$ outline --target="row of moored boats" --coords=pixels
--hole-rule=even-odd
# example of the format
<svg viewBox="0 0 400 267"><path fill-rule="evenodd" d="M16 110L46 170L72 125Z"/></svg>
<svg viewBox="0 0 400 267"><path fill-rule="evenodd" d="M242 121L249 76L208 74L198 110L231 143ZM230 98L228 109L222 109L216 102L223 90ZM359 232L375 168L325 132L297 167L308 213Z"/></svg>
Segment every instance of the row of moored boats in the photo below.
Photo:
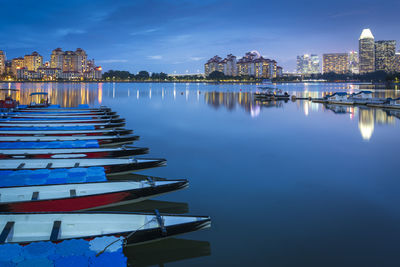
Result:
<svg viewBox="0 0 400 267"><path fill-rule="evenodd" d="M392 109L400 109L400 97L395 99L391 98L385 98L373 97L373 91L359 91L361 92L352 93L350 94L346 92L338 92L331 94L325 96L325 97L318 99L313 99L313 102L322 103L332 104L347 105L365 105L371 107L383 108Z"/></svg>
<svg viewBox="0 0 400 267"><path fill-rule="evenodd" d="M141 201L188 187L188 181L183 179L171 180L146 176L142 179L129 179L132 172L166 165L166 159L138 157L149 152L148 148L138 147L130 145L139 138L130 130L125 129L125 120L108 107L91 108L82 105L76 108L63 108L53 105L49 105L47 100L43 105L34 105L14 107L11 111L2 113L0 122L0 243L26 243L42 241L59 241L77 238L93 238L101 236L125 236L125 244L136 244L160 239L209 227L211 219L207 216L190 216L161 214L156 210L150 213L106 212L87 211L101 208L105 208ZM112 177L120 177L123 173L127 178L123 180L117 180Z"/></svg>

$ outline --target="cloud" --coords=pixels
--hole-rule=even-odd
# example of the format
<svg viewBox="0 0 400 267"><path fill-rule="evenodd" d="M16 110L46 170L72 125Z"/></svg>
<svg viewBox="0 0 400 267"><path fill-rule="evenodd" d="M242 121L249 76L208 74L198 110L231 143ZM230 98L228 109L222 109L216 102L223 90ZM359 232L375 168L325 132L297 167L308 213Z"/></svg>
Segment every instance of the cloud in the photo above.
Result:
<svg viewBox="0 0 400 267"><path fill-rule="evenodd" d="M169 37L169 41L173 43L180 43L189 41L192 37L192 35L188 34L180 34L182 35L178 35Z"/></svg>
<svg viewBox="0 0 400 267"><path fill-rule="evenodd" d="M161 29L159 28L152 28L148 29L140 31L130 33L131 36L142 35L148 34L159 31Z"/></svg>
<svg viewBox="0 0 400 267"><path fill-rule="evenodd" d="M158 60L162 59L162 56L160 55L154 55L152 56L148 56L149 59Z"/></svg>
<svg viewBox="0 0 400 267"><path fill-rule="evenodd" d="M190 57L189 59L193 61L199 61L204 59L204 57Z"/></svg>
<svg viewBox="0 0 400 267"><path fill-rule="evenodd" d="M365 14L369 13L369 10L353 10L355 11L350 11L344 12L333 14L328 17L333 18L339 18L343 17L354 16L358 15Z"/></svg>
<svg viewBox="0 0 400 267"><path fill-rule="evenodd" d="M97 63L122 63L128 62L128 60L124 59L107 59L105 60L98 60Z"/></svg>
<svg viewBox="0 0 400 267"><path fill-rule="evenodd" d="M77 29L65 28L63 29L59 29L56 31L56 35L60 36L64 36L72 34L83 34L87 32L85 30Z"/></svg>

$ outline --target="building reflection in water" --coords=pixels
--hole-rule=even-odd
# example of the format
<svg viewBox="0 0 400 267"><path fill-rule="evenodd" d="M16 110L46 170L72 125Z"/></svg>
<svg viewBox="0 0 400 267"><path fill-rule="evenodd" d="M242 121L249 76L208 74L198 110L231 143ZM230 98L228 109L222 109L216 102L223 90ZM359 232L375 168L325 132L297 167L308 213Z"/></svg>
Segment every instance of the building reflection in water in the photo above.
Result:
<svg viewBox="0 0 400 267"><path fill-rule="evenodd" d="M332 111L336 114L350 114L350 119L352 119L358 114L358 126L363 140L367 141L370 140L374 132L376 124L381 125L394 125L397 117L399 120L400 116L400 111L397 115L395 111L390 111L386 110L369 108L363 107L356 107L340 105L327 104L323 105L323 109Z"/></svg>
<svg viewBox="0 0 400 267"><path fill-rule="evenodd" d="M94 84L97 90L92 87L89 91L89 83L62 83L60 86L59 83L31 83L22 85L22 83L16 83L11 86L20 91L12 95L20 104L25 105L30 103L32 99L31 100L30 94L36 92L47 92L49 97L50 103L59 105L63 107L75 107L81 104L86 104L93 105L97 100L100 104L102 101L102 93L103 83ZM5 96L1 96L2 98Z"/></svg>
<svg viewBox="0 0 400 267"><path fill-rule="evenodd" d="M283 107L284 101L256 101L253 94L248 92L218 92L215 91L211 92L204 92L204 102L218 110L221 106L225 108L229 111L234 111L238 106L242 108L253 117L259 116L262 108Z"/></svg>
<svg viewBox="0 0 400 267"><path fill-rule="evenodd" d="M358 124L361 135L364 140L370 140L374 131L374 111L371 109L360 109L359 112L359 120Z"/></svg>

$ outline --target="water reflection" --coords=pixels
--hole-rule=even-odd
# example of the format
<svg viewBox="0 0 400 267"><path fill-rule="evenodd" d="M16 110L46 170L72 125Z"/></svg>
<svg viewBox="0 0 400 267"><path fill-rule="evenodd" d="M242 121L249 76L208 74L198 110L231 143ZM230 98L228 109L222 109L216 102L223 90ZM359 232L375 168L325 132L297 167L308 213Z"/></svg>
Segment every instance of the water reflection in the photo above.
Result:
<svg viewBox="0 0 400 267"><path fill-rule="evenodd" d="M289 101L265 101L255 100L253 93L245 92L229 92L213 91L211 92L204 92L204 99L205 103L217 110L221 107L225 108L229 111L233 111L239 107L243 109L247 113L251 115L251 117L256 117L260 115L262 108L282 108L284 104Z"/></svg>
<svg viewBox="0 0 400 267"><path fill-rule="evenodd" d="M97 100L100 104L102 101L102 92L103 84L101 83L96 84L82 83L17 83L13 84L8 84L5 88L14 88L18 90L15 94L11 95L21 104L29 104L31 101L30 94L36 92L47 92L51 103L60 105L63 107L75 107L81 104L85 104L94 105ZM89 90L90 85L95 85L97 90ZM2 94L0 97L4 97ZM2 86L4 89L4 85Z"/></svg>
<svg viewBox="0 0 400 267"><path fill-rule="evenodd" d="M366 140L370 140L374 131L374 111L369 109L360 109L359 112L359 124L358 122L359 129L363 139Z"/></svg>
<svg viewBox="0 0 400 267"><path fill-rule="evenodd" d="M350 119L353 119L358 112L358 126L363 140L367 141L371 139L375 129L375 124L384 125L395 125L396 118L400 119L400 116L396 116L396 111L369 108L365 107L356 107L345 105L327 104L322 105L323 109L331 111L337 114L350 114Z"/></svg>
<svg viewBox="0 0 400 267"><path fill-rule="evenodd" d="M125 247L124 254L128 257L128 265L133 266L151 266L155 265L162 266L167 263L202 257L211 255L210 243L205 241L189 240L183 239L172 238L152 243Z"/></svg>

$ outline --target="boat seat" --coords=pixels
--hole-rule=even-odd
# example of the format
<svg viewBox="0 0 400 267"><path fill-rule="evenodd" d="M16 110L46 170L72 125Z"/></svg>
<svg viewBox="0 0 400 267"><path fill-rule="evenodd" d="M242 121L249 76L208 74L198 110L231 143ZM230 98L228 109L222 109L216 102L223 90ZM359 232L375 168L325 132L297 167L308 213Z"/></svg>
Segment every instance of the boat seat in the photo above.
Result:
<svg viewBox="0 0 400 267"><path fill-rule="evenodd" d="M54 164L50 162L50 164L49 162L46 166L46 169L52 168L50 167Z"/></svg>
<svg viewBox="0 0 400 267"><path fill-rule="evenodd" d="M159 226L161 230L162 235L165 236L167 235L167 233L164 223L164 221L161 216L158 210L156 208L155 211L155 215Z"/></svg>
<svg viewBox="0 0 400 267"><path fill-rule="evenodd" d="M70 197L76 197L77 196L76 191L75 189L71 189L70 192Z"/></svg>
<svg viewBox="0 0 400 267"><path fill-rule="evenodd" d="M0 235L0 244L4 244L8 237L11 231L12 230L15 223L14 221L8 221L2 231Z"/></svg>
<svg viewBox="0 0 400 267"><path fill-rule="evenodd" d="M25 165L25 163L21 163L17 168L17 170L18 170L22 169Z"/></svg>
<svg viewBox="0 0 400 267"><path fill-rule="evenodd" d="M39 192L37 191L36 191L32 193L32 197L31 200L38 200L39 196Z"/></svg>
<svg viewBox="0 0 400 267"><path fill-rule="evenodd" d="M61 228L61 221L54 221L53 223L53 227L51 232L50 241L54 241L53 242L58 240L59 235Z"/></svg>
<svg viewBox="0 0 400 267"><path fill-rule="evenodd" d="M78 162L76 162L74 166L74 168L75 168L79 167L80 163Z"/></svg>

